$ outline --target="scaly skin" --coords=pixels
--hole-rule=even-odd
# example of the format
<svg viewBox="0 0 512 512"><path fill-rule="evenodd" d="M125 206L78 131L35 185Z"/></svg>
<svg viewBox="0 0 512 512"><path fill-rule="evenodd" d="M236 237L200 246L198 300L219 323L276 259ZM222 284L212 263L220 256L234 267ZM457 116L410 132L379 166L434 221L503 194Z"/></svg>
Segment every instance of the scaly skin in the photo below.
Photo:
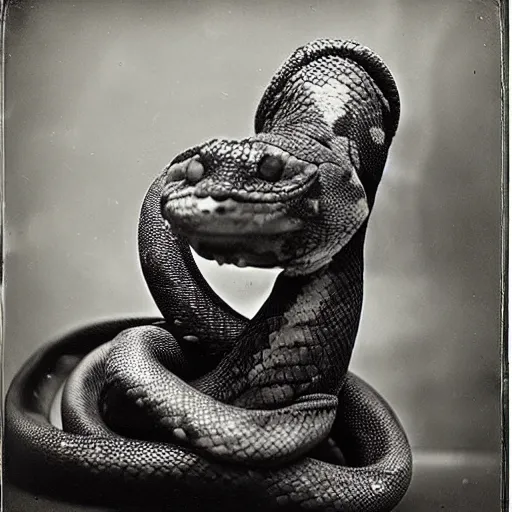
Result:
<svg viewBox="0 0 512 512"><path fill-rule="evenodd" d="M17 458L43 474L30 484L47 492L50 485L66 485L66 491L94 500L138 499L149 494L162 500L159 509L180 510L245 509L391 511L407 489L411 471L411 451L400 424L384 401L368 386L347 372L361 313L363 285L363 248L367 220L399 117L399 97L389 71L371 51L355 43L320 40L297 50L277 73L263 97L256 116L256 135L240 141L213 140L178 155L150 187L142 208L139 230L139 249L144 277L166 322L138 321L100 325L91 333L80 332L63 339L28 362L12 384L7 400L6 435L8 472L19 480L24 474ZM284 268L265 304L251 322L233 311L214 294L197 270L190 253L189 243L203 256L222 262ZM40 381L64 353L89 352L74 371L63 371L56 383L71 373L64 392L62 413L64 432L56 430L48 422L49 397L56 387ZM341 464L332 445L342 448L348 467ZM79 347L78 341L87 338L87 349Z"/></svg>

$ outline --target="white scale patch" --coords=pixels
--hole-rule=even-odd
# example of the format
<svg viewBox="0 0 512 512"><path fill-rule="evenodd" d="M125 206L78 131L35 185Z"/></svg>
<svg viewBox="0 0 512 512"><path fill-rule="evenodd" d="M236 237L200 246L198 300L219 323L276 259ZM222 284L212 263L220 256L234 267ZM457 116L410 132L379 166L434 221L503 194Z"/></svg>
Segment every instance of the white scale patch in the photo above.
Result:
<svg viewBox="0 0 512 512"><path fill-rule="evenodd" d="M364 198L359 199L356 204L356 208L355 209L357 218L363 220L360 220L359 225L366 219L369 214L369 208L367 200L365 196Z"/></svg>
<svg viewBox="0 0 512 512"><path fill-rule="evenodd" d="M359 152L356 147L355 143L351 143L349 149L351 158L353 163L357 170L360 166L360 161Z"/></svg>
<svg viewBox="0 0 512 512"><path fill-rule="evenodd" d="M349 94L350 90L348 86L331 77L324 85L320 86L313 84L307 84L308 89L312 92L315 103L319 104L325 120L331 127L339 117L345 114L344 108L347 103L351 99Z"/></svg>
<svg viewBox="0 0 512 512"><path fill-rule="evenodd" d="M321 309L322 303L325 299L325 292L331 280L330 276L325 274L304 287L295 304L287 311L283 315L284 321L279 330L271 332L269 339L270 349L277 350L282 347L293 347L298 339L303 339L304 335L303 324L314 320L315 316L312 313L310 318L305 318L310 311L317 311ZM272 350L268 350L268 354L263 353L263 359L267 356L272 354ZM307 303L307 309L303 306Z"/></svg>
<svg viewBox="0 0 512 512"><path fill-rule="evenodd" d="M382 145L384 144L385 136L384 132L381 128L377 127L371 127L369 131L372 139L375 144Z"/></svg>

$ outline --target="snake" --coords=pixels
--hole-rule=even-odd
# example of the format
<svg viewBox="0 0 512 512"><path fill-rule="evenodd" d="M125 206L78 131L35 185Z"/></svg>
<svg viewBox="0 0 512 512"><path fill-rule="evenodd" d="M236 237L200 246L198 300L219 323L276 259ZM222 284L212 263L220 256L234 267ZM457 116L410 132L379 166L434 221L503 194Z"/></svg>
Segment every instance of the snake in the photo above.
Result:
<svg viewBox="0 0 512 512"><path fill-rule="evenodd" d="M110 319L72 331L41 348L24 364L12 382L6 398L5 457L7 479L34 492L130 509L139 503L147 511L152 499L156 510L250 510L391 511L404 496L412 475L411 449L403 427L391 407L375 389L348 370L362 312L365 235L390 146L399 124L400 100L394 77L379 56L368 48L352 40L318 39L300 47L282 64L262 96L255 116L255 135L239 140L213 139L182 152L167 164L150 186L142 204L138 230L139 255L143 276L162 317ZM219 264L282 269L266 301L252 319L247 319L224 302L204 280L190 250ZM58 389L62 387L61 428L51 421L50 412Z"/></svg>

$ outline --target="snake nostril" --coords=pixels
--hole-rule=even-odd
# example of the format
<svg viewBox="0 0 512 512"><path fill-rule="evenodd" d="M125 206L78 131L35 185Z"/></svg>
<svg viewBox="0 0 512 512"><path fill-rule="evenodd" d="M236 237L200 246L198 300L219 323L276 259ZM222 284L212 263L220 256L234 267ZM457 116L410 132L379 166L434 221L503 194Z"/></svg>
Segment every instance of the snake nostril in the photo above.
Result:
<svg viewBox="0 0 512 512"><path fill-rule="evenodd" d="M186 169L186 178L190 183L194 184L200 181L204 174L204 167L202 163L196 159L192 159L189 163Z"/></svg>
<svg viewBox="0 0 512 512"><path fill-rule="evenodd" d="M182 163L177 163L170 166L167 171L166 184L168 184L171 182L179 181L185 178L185 169Z"/></svg>

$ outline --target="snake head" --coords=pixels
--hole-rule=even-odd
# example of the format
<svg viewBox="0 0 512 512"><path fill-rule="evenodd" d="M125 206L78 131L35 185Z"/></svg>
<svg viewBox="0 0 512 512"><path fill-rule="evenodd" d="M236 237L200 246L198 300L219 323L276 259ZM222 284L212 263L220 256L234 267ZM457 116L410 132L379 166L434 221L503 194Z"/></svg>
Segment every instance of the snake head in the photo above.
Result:
<svg viewBox="0 0 512 512"><path fill-rule="evenodd" d="M306 274L323 267L360 225L368 213L364 191L355 172L341 172L338 165L305 159L305 153L255 137L238 141L226 140L213 140L177 156L169 165L161 198L162 214L174 233L185 237L198 254L208 259L214 259L219 263L232 263L240 266L281 267L291 274ZM344 199L354 204L347 216L342 203Z"/></svg>

